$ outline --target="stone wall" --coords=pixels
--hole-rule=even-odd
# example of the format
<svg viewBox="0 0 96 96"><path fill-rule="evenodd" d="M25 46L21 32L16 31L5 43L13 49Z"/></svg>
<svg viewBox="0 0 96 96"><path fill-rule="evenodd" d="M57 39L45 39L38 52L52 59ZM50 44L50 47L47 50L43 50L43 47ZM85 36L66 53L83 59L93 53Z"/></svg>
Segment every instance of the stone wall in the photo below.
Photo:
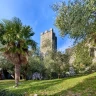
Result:
<svg viewBox="0 0 96 96"><path fill-rule="evenodd" d="M49 31L46 31L42 33L41 34L40 46L40 50L43 55L44 55L48 52L47 51L57 50L57 37L55 36L55 32L54 34L52 27Z"/></svg>

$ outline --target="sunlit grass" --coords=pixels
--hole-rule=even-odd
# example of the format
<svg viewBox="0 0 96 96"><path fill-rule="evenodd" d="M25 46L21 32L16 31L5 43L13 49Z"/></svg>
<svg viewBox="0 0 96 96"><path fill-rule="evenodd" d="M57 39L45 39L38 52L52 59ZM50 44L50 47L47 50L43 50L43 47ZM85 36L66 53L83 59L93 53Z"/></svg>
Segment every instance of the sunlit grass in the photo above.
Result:
<svg viewBox="0 0 96 96"><path fill-rule="evenodd" d="M72 96L69 94L77 94L77 95L79 94L81 96L96 96L96 73L95 73L88 75L79 77L75 77L60 79L46 80L36 81L32 80L24 81L20 81L19 87L15 88L13 87L14 85L14 80L1 80L0 83L0 89L6 89L10 92L18 94L24 94L26 92L28 94L39 94L39 96L51 95L52 96L67 96L65 95Z"/></svg>

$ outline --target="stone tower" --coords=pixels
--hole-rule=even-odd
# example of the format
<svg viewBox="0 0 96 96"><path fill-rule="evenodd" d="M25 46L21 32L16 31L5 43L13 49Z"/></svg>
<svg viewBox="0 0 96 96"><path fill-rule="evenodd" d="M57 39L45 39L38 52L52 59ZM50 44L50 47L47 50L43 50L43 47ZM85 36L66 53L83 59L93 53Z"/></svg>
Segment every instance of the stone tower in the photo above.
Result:
<svg viewBox="0 0 96 96"><path fill-rule="evenodd" d="M46 55L48 51L57 50L57 38L52 28L48 31L46 31L42 33L41 34L40 48L41 53L44 57Z"/></svg>

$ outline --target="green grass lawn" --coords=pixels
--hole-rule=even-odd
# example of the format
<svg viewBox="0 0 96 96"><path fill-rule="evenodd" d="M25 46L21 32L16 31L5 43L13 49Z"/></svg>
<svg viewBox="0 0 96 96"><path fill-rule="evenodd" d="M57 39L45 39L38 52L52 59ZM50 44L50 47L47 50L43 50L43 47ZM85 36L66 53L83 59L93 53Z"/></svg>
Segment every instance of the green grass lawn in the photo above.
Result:
<svg viewBox="0 0 96 96"><path fill-rule="evenodd" d="M94 74L87 75L85 76L75 77L60 79L47 80L35 81L31 80L27 81L20 81L20 84L18 88L13 88L14 84L14 80L0 80L0 90L7 89L8 92L15 93L18 95L16 96L20 96L17 94L24 94L26 92L27 95L25 96L33 96L33 94L38 94L38 96L49 96L47 95L52 96L96 96L96 73L92 73ZM29 95L30 94L32 95Z"/></svg>

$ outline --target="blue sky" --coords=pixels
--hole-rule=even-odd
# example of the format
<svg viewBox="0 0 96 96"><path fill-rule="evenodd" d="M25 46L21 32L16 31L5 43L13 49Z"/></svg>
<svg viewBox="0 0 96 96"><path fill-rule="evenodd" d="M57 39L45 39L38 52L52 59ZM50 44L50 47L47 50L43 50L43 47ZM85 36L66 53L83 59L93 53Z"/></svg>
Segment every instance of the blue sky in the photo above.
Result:
<svg viewBox="0 0 96 96"><path fill-rule="evenodd" d="M50 5L54 4L53 3L61 1L62 0L0 0L0 20L3 19L10 19L15 16L15 17L19 17L23 23L25 25L29 25L34 29L32 30L36 33L35 34L33 38L38 44L39 47L40 45L40 33L44 32L46 30L50 30L48 29L53 28L55 33L56 33L57 38L58 42L57 41L58 50L63 51L67 48L72 45L73 41L74 40L69 39L67 35L65 38L61 38L59 35L58 29L56 29L56 27L54 25L55 17L56 19L54 11L51 9ZM67 1L69 0L65 0Z"/></svg>

